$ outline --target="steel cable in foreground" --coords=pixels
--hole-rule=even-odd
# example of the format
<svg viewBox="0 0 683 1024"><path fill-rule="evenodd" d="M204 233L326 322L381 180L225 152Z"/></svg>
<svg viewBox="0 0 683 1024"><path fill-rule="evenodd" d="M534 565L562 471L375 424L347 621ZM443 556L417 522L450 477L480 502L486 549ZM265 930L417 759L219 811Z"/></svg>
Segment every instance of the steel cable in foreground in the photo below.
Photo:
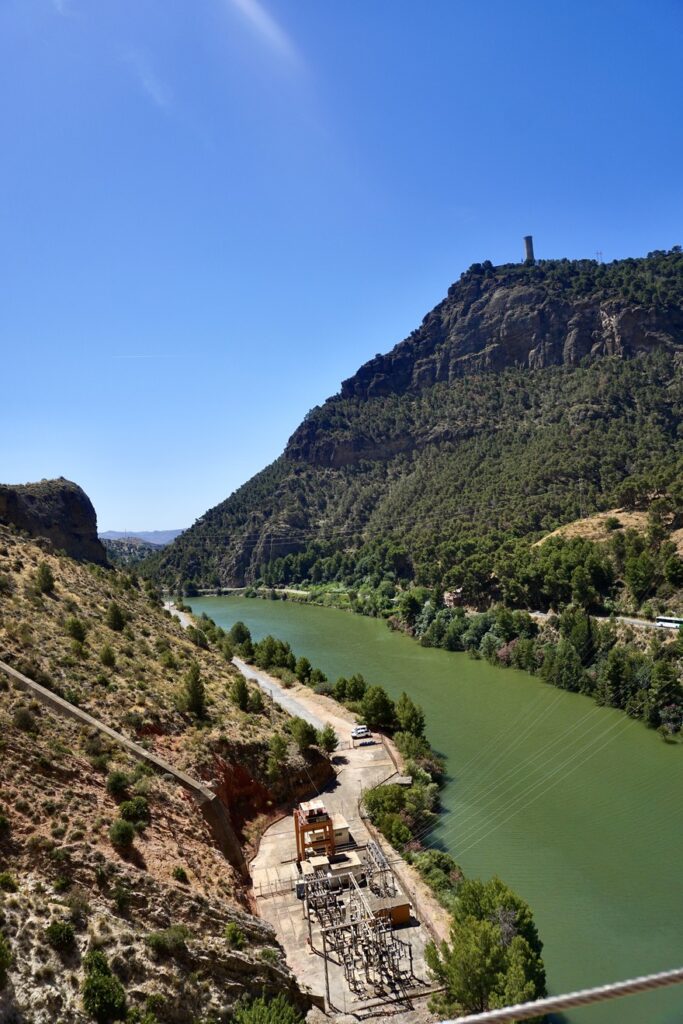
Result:
<svg viewBox="0 0 683 1024"><path fill-rule="evenodd" d="M604 1001L671 985L683 982L683 967L602 986L516 1005L457 1018L443 1024L496 1024L528 1020L552 1011L558 1011Z"/></svg>

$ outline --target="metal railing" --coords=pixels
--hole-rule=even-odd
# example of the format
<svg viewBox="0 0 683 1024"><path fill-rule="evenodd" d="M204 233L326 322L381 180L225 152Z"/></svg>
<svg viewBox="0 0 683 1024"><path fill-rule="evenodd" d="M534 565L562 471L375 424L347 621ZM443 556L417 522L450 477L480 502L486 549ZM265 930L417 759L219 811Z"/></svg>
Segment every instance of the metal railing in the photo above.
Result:
<svg viewBox="0 0 683 1024"><path fill-rule="evenodd" d="M587 1005L676 984L683 983L683 968L671 970L584 990L499 1009L459 1017L443 1024L498 1024L528 1020L553 1011L559 1011Z"/></svg>

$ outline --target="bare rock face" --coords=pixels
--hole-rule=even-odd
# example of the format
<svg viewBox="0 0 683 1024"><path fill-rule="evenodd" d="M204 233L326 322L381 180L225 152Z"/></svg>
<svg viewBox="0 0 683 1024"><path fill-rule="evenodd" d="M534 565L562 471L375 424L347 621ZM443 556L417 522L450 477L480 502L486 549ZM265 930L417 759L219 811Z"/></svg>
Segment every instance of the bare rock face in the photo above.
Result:
<svg viewBox="0 0 683 1024"><path fill-rule="evenodd" d="M77 484L62 478L23 485L0 485L0 524L13 525L33 536L49 539L57 550L63 550L71 557L80 561L88 561L107 566L106 552L97 535L97 521L95 509L85 493Z"/></svg>
<svg viewBox="0 0 683 1024"><path fill-rule="evenodd" d="M476 276L464 284L453 285L447 298L426 316L420 328L385 355L379 355L362 366L354 376L342 383L342 398L365 398L421 390L438 382L484 372L495 372L510 367L535 369L564 364L577 365L584 359L606 356L631 357L659 346L675 347L683 342L683 311L633 305L614 299L571 299L536 287Z"/></svg>

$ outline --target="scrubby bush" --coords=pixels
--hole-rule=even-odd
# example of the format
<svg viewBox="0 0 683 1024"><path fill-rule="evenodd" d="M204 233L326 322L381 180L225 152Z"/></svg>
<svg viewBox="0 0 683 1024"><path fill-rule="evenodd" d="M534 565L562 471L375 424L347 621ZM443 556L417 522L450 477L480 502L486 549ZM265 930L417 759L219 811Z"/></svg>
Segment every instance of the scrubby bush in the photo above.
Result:
<svg viewBox="0 0 683 1024"><path fill-rule="evenodd" d="M12 893L17 891L18 887L14 876L8 871L2 871L0 874L0 890L6 892Z"/></svg>
<svg viewBox="0 0 683 1024"><path fill-rule="evenodd" d="M233 1017L234 1024L302 1024L303 1018L297 1008L287 1001L285 995L279 995L270 1001L264 996L252 1001L245 1001L236 1007Z"/></svg>
<svg viewBox="0 0 683 1024"><path fill-rule="evenodd" d="M101 664L106 667L111 668L115 667L116 663L116 659L115 652L109 644L105 644L102 648L99 655Z"/></svg>
<svg viewBox="0 0 683 1024"><path fill-rule="evenodd" d="M85 624L75 616L72 616L67 619L65 627L67 633L72 639L81 644L85 642L87 632Z"/></svg>
<svg viewBox="0 0 683 1024"><path fill-rule="evenodd" d="M240 950L244 948L246 941L244 933L240 927L235 922L231 922L226 925L224 933L226 941L231 948Z"/></svg>
<svg viewBox="0 0 683 1024"><path fill-rule="evenodd" d="M37 731L37 725L35 717L32 712L28 707L22 706L15 710L13 717L13 723L17 729L27 732L33 732Z"/></svg>
<svg viewBox="0 0 683 1024"><path fill-rule="evenodd" d="M55 579L51 568L47 562L41 562L38 566L34 579L36 590L40 593L50 594L54 592L55 586Z"/></svg>
<svg viewBox="0 0 683 1024"><path fill-rule="evenodd" d="M146 936L145 942L157 956L176 956L187 951L186 939L191 935L189 929L183 925L173 925L163 930L154 932Z"/></svg>
<svg viewBox="0 0 683 1024"><path fill-rule="evenodd" d="M135 829L132 822L119 818L112 823L109 832L109 836L113 846L117 849L123 851L129 850L133 843L135 836Z"/></svg>
<svg viewBox="0 0 683 1024"><path fill-rule="evenodd" d="M129 776L124 772L120 770L114 770L109 773L106 784L107 792L116 799L122 798L126 794L130 781Z"/></svg>
<svg viewBox="0 0 683 1024"><path fill-rule="evenodd" d="M112 601L108 607L106 615L106 624L113 632L122 632L126 623L126 619L122 610L116 602Z"/></svg>
<svg viewBox="0 0 683 1024"><path fill-rule="evenodd" d="M0 931L0 991L6 986L9 968L11 967L13 960L13 956L9 940Z"/></svg>
<svg viewBox="0 0 683 1024"><path fill-rule="evenodd" d="M132 823L136 829L140 830L150 823L150 813L149 804L146 798L141 794L121 803L119 809L120 816L124 821Z"/></svg>
<svg viewBox="0 0 683 1024"><path fill-rule="evenodd" d="M109 1024L113 1021L124 1020L126 1013L126 998L124 988L120 982L112 973L105 956L100 950L92 950L84 957L83 964L85 976L82 988L83 1004L86 1011L99 1024Z"/></svg>
<svg viewBox="0 0 683 1024"><path fill-rule="evenodd" d="M184 884L187 884L189 880L186 870L181 866L175 866L172 873L175 880Z"/></svg>
<svg viewBox="0 0 683 1024"><path fill-rule="evenodd" d="M72 922L56 920L50 923L45 931L45 936L48 943L55 949L59 951L65 951L74 947L75 941L75 931Z"/></svg>

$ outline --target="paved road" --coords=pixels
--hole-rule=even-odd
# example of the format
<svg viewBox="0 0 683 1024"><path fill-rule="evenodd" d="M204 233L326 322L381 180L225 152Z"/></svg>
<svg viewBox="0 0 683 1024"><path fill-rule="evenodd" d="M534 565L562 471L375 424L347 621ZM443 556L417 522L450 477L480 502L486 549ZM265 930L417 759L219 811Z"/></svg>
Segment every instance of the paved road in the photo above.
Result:
<svg viewBox="0 0 683 1024"><path fill-rule="evenodd" d="M322 729L326 723L319 716L309 710L295 697L275 686L268 675L250 666L241 659L234 657L232 662L247 679L256 682L263 691L290 714L305 719L317 729Z"/></svg>
<svg viewBox="0 0 683 1024"><path fill-rule="evenodd" d="M667 628L658 625L653 621L635 617L623 616L615 616L616 621L623 622L624 624L651 629L660 629ZM545 619L550 615L555 613L538 611L529 612L533 618ZM600 621L610 621L604 616L594 616Z"/></svg>

